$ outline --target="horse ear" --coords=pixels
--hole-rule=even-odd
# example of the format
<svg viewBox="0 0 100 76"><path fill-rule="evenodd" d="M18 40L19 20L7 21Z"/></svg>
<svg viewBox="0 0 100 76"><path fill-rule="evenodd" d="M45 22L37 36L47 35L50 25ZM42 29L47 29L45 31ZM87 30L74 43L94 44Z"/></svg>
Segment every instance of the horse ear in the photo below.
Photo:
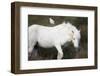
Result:
<svg viewBox="0 0 100 76"><path fill-rule="evenodd" d="M49 18L49 20L51 24L55 24L55 21L51 18Z"/></svg>
<svg viewBox="0 0 100 76"><path fill-rule="evenodd" d="M82 29L79 29L79 33L81 30Z"/></svg>

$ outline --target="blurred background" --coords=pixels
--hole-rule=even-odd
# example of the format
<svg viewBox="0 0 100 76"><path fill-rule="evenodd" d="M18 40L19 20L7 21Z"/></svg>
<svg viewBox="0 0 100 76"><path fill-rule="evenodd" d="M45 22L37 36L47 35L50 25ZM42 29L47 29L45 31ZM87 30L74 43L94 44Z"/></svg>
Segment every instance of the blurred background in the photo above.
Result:
<svg viewBox="0 0 100 76"><path fill-rule="evenodd" d="M76 52L74 47L72 43L71 44L70 42L68 46L64 46L67 44L65 44L62 46L64 54L63 60L64 59L72 59L77 58L75 59L82 58L87 58L88 56L88 18L86 17L75 17L71 16L73 17L69 16L51 16L35 15L28 15L28 26L30 26L34 24L39 24L39 25L51 27L56 26L59 24L60 24L65 21L66 23L69 22L74 25L77 29L80 29L81 33L80 31L81 35L80 46L80 51L78 51ZM38 42L35 46L35 47L32 53L32 56L29 56L28 54L28 60L44 60L57 59L57 51L55 47L49 48L43 48L38 45ZM55 24L51 24L49 20L49 18L52 18L55 22Z"/></svg>

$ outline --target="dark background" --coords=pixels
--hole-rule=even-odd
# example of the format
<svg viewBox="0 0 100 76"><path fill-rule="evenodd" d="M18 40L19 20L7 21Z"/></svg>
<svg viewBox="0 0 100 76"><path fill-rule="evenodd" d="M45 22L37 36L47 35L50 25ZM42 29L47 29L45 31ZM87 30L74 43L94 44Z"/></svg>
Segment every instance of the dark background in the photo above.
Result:
<svg viewBox="0 0 100 76"><path fill-rule="evenodd" d="M67 59L80 58L87 58L88 56L88 18L86 17L73 17L65 16L67 17L63 16L51 16L35 15L28 15L28 26L31 26L33 24L38 24L40 25L52 27L62 23L63 21L72 23L77 29L80 29L81 33L80 47L80 51L78 51L76 52L74 47L72 43L68 43L70 44L67 46L65 46L66 44L62 46L64 54L64 55L63 59ZM28 60L45 60L56 59L57 55L57 51L55 47L49 48L45 49L47 48L43 48L38 45L38 43L37 43L33 52L32 51L32 56L30 56L32 57L28 56ZM55 22L55 24L50 24L49 18L52 18Z"/></svg>

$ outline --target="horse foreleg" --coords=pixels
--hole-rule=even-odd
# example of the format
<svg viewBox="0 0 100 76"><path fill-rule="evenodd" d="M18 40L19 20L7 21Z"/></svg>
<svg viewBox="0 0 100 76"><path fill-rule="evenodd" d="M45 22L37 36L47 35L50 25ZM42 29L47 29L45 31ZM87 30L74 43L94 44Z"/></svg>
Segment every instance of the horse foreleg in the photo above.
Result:
<svg viewBox="0 0 100 76"><path fill-rule="evenodd" d="M57 59L62 59L63 55L63 53L62 49L60 45L55 45L56 48L58 52L57 57Z"/></svg>

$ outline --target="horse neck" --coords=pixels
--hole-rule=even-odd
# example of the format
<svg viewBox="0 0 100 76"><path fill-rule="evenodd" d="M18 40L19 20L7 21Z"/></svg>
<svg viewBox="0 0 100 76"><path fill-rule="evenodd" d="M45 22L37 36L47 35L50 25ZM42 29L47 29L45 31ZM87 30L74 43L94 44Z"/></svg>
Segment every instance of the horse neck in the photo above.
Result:
<svg viewBox="0 0 100 76"><path fill-rule="evenodd" d="M76 27L71 24L68 24L68 29L69 29L75 33L77 32L77 31Z"/></svg>

